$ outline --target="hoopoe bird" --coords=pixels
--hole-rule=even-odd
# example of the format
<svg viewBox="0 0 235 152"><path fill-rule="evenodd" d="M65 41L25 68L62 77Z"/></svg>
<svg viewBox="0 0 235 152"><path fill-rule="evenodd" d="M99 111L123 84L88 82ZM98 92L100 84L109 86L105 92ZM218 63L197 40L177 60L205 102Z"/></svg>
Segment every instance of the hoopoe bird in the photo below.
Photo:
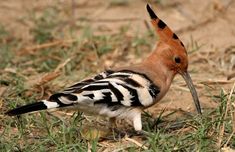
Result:
<svg viewBox="0 0 235 152"><path fill-rule="evenodd" d="M107 117L111 119L127 119L131 121L135 130L140 132L142 129L141 114L142 111L160 101L165 95L169 89L173 79L176 74L180 74L184 79L191 92L198 113L201 114L201 110L198 96L189 74L187 71L188 67L188 59L186 50L183 44L176 34L160 19L157 16L148 4L146 7L151 18L151 22L156 31L159 36L159 40L156 45L151 54L145 59L141 63L125 67L116 68L111 70L107 70L99 74L92 78L86 79L71 86L60 92L51 95L48 100L42 100L38 102L16 108L5 113L10 116L12 116L42 110L51 109L70 108L77 109L82 112Z"/></svg>

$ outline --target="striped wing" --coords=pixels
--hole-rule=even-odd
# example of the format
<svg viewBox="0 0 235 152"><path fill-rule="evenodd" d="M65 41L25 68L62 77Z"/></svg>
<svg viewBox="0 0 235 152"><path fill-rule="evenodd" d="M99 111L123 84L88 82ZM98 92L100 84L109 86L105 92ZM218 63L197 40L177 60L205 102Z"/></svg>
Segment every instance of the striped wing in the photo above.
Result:
<svg viewBox="0 0 235 152"><path fill-rule="evenodd" d="M129 107L132 106L141 106L146 107L152 105L157 95L161 90L155 85L152 82L146 75L127 70L117 71L112 71L108 70L96 76L92 79L85 80L65 89L63 92L54 94L50 97L49 101L57 102L61 106L68 106L81 103L97 105L102 104L109 106L115 106L117 105Z"/></svg>

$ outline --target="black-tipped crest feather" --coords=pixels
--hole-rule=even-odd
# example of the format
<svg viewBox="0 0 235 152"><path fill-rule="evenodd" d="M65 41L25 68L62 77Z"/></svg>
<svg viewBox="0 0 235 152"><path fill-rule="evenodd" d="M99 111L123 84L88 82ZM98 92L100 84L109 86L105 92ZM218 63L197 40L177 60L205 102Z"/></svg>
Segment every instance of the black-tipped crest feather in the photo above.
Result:
<svg viewBox="0 0 235 152"><path fill-rule="evenodd" d="M157 19L158 18L156 14L154 12L149 5L148 3L146 6L146 7L150 17L152 18L150 19Z"/></svg>

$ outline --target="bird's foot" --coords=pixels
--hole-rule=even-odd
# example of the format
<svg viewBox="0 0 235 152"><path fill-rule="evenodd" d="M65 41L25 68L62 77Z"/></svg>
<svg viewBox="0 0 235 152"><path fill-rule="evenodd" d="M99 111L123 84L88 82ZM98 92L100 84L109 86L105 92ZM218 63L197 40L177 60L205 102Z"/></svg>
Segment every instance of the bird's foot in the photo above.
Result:
<svg viewBox="0 0 235 152"><path fill-rule="evenodd" d="M142 130L137 131L133 130L131 131L129 131L128 134L130 137L134 136L138 136L146 138L147 137L152 135L152 133Z"/></svg>
<svg viewBox="0 0 235 152"><path fill-rule="evenodd" d="M117 141L125 137L127 133L125 133L127 132L116 128L111 128L110 131L111 133L107 136L102 139L109 140L113 140Z"/></svg>

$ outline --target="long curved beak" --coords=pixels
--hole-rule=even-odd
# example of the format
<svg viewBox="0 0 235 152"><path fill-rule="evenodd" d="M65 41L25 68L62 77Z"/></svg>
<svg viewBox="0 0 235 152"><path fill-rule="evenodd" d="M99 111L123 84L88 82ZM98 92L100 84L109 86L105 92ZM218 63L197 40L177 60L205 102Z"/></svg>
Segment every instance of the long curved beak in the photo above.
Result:
<svg viewBox="0 0 235 152"><path fill-rule="evenodd" d="M188 72L187 71L182 73L181 74L185 81L188 87L189 88L193 98L197 111L199 114L202 114L201 109L200 103L198 97L196 90L194 86L191 78Z"/></svg>

